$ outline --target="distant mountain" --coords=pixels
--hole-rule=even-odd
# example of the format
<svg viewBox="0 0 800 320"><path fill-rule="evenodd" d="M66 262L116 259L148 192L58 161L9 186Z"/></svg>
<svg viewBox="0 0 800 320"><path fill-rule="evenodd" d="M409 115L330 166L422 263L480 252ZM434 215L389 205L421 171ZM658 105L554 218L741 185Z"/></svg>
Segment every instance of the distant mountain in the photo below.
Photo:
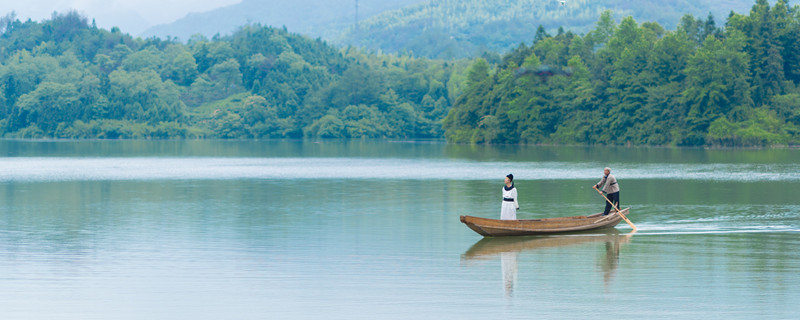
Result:
<svg viewBox="0 0 800 320"><path fill-rule="evenodd" d="M425 0L335 0L243 0L241 3L201 13L193 13L173 23L155 26L142 33L142 37L175 37L185 41L195 34L201 34L209 38L217 34L224 35L231 34L244 24L259 23L266 26L280 27L285 26L289 31L327 39L336 38L356 21L356 4L358 4L358 19L362 20L382 12L420 3Z"/></svg>
<svg viewBox="0 0 800 320"><path fill-rule="evenodd" d="M711 13L716 21L724 22L732 10L738 13L748 12L755 0L675 0L671 1L655 0L448 0L432 0L422 3L380 14L361 22L356 30L352 27L333 43L342 44L358 44L372 50L381 50L385 52L412 51L415 55L439 58L456 58L478 55L486 51L506 52L524 42L530 44L534 38L538 26L542 25L547 32L554 33L560 27L578 34L587 32L593 28L601 12L610 10L617 22L628 15L640 22L656 22L667 29L673 29L686 13L705 19Z"/></svg>
<svg viewBox="0 0 800 320"><path fill-rule="evenodd" d="M640 22L656 22L667 29L674 29L686 13L705 20L711 12L716 21L724 22L731 12L747 13L755 1L748 0L559 0L350 0L245 0L238 4L202 13L191 14L171 24L160 25L146 30L141 37L176 37L183 41L198 33L210 38L216 34L225 35L248 23L258 23L279 28L285 26L288 31L321 38L340 46L353 45L371 50L391 53L410 52L416 56L451 59L476 56L488 51L504 53L522 43L531 43L540 24L549 34L555 34L560 27L578 34L587 32L595 26L597 19L603 11L610 10L617 22L628 15ZM358 3L358 23L356 28L356 3Z"/></svg>

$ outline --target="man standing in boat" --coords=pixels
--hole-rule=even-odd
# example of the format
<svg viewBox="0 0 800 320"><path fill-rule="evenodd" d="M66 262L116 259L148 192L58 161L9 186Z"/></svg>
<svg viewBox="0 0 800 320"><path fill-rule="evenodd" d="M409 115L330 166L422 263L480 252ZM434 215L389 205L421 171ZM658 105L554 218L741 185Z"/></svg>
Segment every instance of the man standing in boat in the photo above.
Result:
<svg viewBox="0 0 800 320"><path fill-rule="evenodd" d="M513 182L513 174L508 174L505 179L505 185L502 192L503 197L503 201L501 209L501 220L516 220L516 212L519 208L517 197L518 194Z"/></svg>
<svg viewBox="0 0 800 320"><path fill-rule="evenodd" d="M615 177L611 173L611 169L607 167L604 170L604 175L601 180L597 184L593 186L594 190L602 187L601 191L605 192L609 201L614 203L618 209L619 207L619 186ZM606 201L605 211L604 209L603 215L608 215L612 207L612 204Z"/></svg>

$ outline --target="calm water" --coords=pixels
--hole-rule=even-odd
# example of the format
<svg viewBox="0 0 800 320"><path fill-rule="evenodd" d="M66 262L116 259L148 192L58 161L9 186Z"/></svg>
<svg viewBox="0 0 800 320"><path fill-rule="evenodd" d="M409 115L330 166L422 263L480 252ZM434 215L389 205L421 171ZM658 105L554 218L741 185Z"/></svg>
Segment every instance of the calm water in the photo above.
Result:
<svg viewBox="0 0 800 320"><path fill-rule="evenodd" d="M0 143L0 319L498 319L741 318L796 319L800 311L800 150L732 150L553 147L480 147L408 142L288 142L8 141ZM604 201L591 188L607 165L613 168L621 186L621 201L640 230L632 235L624 223L609 231L584 234L485 240L458 221L459 214L499 217L500 189L504 175L513 171L520 194L521 218L579 215L601 211Z"/></svg>

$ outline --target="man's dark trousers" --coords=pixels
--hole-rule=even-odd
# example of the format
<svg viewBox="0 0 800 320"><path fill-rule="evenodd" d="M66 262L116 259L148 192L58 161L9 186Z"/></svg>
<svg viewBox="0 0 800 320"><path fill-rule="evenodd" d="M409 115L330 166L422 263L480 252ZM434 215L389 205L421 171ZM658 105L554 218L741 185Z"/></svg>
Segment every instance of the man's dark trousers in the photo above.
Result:
<svg viewBox="0 0 800 320"><path fill-rule="evenodd" d="M607 196L608 200L613 203L619 208L619 191L614 193L607 194ZM606 202L605 211L604 209L603 215L608 215L610 211L613 207L607 200Z"/></svg>

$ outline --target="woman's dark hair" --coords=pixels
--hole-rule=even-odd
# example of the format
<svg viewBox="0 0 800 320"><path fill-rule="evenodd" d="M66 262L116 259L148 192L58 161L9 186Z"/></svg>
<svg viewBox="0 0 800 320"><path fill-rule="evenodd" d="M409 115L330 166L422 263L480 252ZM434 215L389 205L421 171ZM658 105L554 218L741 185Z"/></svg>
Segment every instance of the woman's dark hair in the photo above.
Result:
<svg viewBox="0 0 800 320"><path fill-rule="evenodd" d="M510 181L513 181L514 177L513 174L509 174L505 177L509 178Z"/></svg>

